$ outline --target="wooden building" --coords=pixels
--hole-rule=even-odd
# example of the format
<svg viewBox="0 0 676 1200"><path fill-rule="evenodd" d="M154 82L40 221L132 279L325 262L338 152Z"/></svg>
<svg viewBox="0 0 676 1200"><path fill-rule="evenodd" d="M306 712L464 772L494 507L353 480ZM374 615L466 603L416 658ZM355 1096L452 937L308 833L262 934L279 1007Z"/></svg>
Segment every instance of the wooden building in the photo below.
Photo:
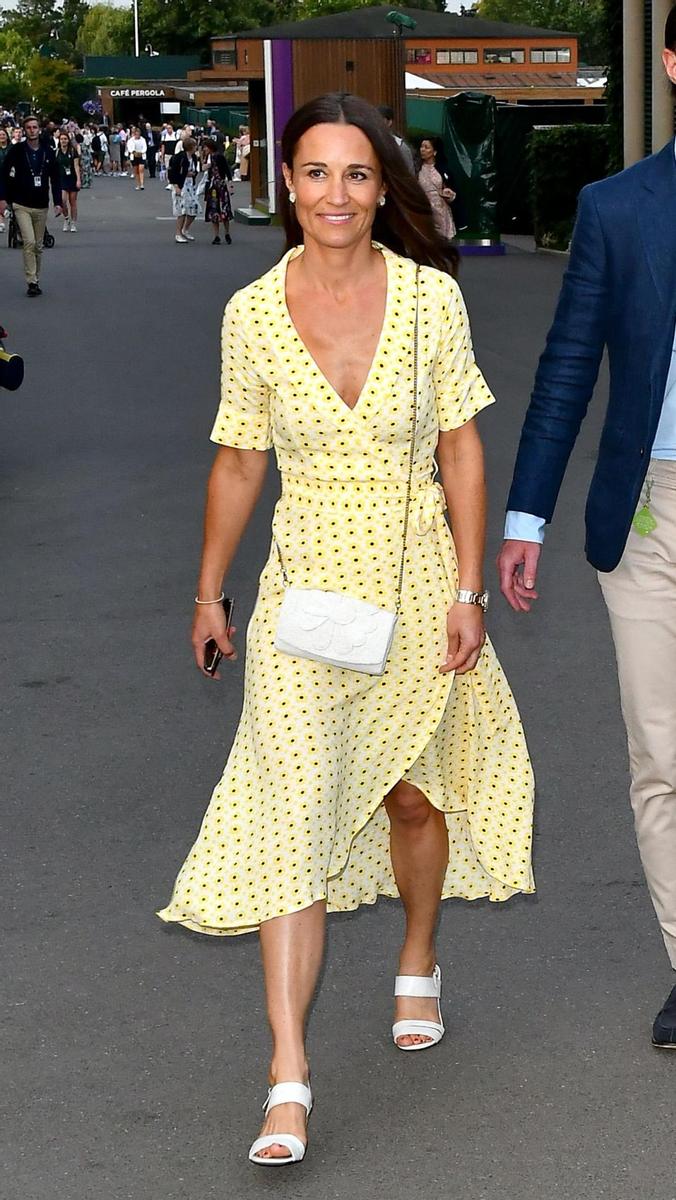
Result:
<svg viewBox="0 0 676 1200"><path fill-rule="evenodd" d="M327 91L351 91L377 104L389 104L395 111L395 127L405 130L405 73L422 81L439 84L446 96L467 90L502 93L509 102L561 99L587 101L593 98L585 88L577 89L578 45L574 34L426 10L377 6L267 27L212 39L211 67L188 73L194 86L207 87L209 80L231 86L246 81L250 102L252 205L264 201L275 212L275 193L280 174L279 136L290 112L310 98ZM403 24L391 21L396 13L403 17Z"/></svg>

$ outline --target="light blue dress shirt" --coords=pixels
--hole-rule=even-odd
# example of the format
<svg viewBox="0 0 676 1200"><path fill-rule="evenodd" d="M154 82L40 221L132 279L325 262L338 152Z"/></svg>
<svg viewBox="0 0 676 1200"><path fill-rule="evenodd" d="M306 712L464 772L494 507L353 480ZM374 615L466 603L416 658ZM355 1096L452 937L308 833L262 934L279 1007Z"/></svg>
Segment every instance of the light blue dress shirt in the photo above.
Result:
<svg viewBox="0 0 676 1200"><path fill-rule="evenodd" d="M674 342L661 415L651 453L651 458L676 461L676 333ZM532 514L508 510L506 517L504 538L542 543L544 539L545 519Z"/></svg>

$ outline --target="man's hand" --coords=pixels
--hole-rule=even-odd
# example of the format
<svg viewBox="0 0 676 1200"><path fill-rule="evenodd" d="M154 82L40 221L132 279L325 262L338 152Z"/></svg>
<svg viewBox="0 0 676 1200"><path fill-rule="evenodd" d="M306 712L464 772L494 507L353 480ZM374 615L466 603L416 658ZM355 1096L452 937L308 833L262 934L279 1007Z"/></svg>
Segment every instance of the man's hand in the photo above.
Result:
<svg viewBox="0 0 676 1200"><path fill-rule="evenodd" d="M540 543L507 539L504 542L497 560L501 591L509 604L516 612L529 612L533 602L538 599L538 594L535 590L538 566L542 547Z"/></svg>
<svg viewBox="0 0 676 1200"><path fill-rule="evenodd" d="M57 204L54 208L54 214L55 218L57 218L61 216L63 211L62 206Z"/></svg>

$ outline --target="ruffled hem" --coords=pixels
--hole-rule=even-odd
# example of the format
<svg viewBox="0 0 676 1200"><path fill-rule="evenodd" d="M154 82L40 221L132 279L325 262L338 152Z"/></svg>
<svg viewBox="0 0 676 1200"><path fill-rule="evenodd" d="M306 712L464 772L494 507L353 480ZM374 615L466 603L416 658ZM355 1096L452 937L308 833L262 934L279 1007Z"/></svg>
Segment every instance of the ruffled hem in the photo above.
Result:
<svg viewBox="0 0 676 1200"><path fill-rule="evenodd" d="M261 912L259 905L257 918L234 925L228 923L222 926L202 924L187 914L184 906L172 902L156 914L164 923L178 923L191 931L212 936L234 936L257 931L262 922L301 911L319 901L326 901L328 913L352 912L365 904L374 905L380 897L399 899L398 888L384 881L379 886L365 887L353 896L335 896L335 886L348 867L355 842L375 817L387 795L397 783L405 778L436 734L450 698L455 675L444 676L438 700L430 713L430 718L411 748L395 761L375 793L378 797L367 813L355 821L351 834L343 842L343 848L329 865L325 887L318 891L310 890L303 900L290 904L277 901ZM516 887L488 870L482 861L480 851L472 844L473 853L487 880L466 887L445 885L440 900L459 899L469 901L488 898L492 903L503 903L518 893L531 894L535 891L531 876L527 886ZM455 814L467 812L467 806L461 805L448 808L428 789L423 789L416 783L431 804L450 819Z"/></svg>

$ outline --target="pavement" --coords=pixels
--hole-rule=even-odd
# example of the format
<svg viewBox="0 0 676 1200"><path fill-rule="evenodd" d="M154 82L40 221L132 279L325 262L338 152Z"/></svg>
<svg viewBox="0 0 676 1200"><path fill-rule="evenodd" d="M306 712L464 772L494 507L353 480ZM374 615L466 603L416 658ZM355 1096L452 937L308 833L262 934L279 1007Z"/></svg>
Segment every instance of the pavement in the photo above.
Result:
<svg viewBox="0 0 676 1200"><path fill-rule="evenodd" d="M438 952L445 976L446 1039L431 1053L403 1056L390 1044L391 992L401 928L401 908L391 900L330 921L328 955L308 1034L316 1103L304 1165L268 1174L245 1161L265 1093L268 1046L257 938L209 939L161 925L153 911L165 902L231 744L241 702L242 659L219 686L203 679L193 667L188 641L205 480L213 453L207 436L218 399L219 323L227 296L272 264L282 248L279 230L234 226L232 246L213 247L201 222L194 245L174 244L168 194L157 180L136 194L130 181L102 179L82 199L78 234L63 234L52 218L57 246L45 253L41 299L25 299L19 252L0 247L0 317L27 363L24 388L0 398L0 485L3 805L2 1160L1 1200L245 1200L277 1194L300 1200L396 1200L435 1195L461 1200L674 1200L673 1103L676 1058L650 1048L650 1024L673 982L641 873L629 814L626 754L608 627L594 572L584 563L582 513L604 406L599 394L576 448L544 555L538 611L517 618L495 594L488 624L521 709L539 781L535 862L539 893L500 905L445 903ZM468 259L461 269L479 360L500 402L482 416L491 492L489 559L494 559L521 421L565 262L512 247L504 259ZM252 607L278 486L273 471L230 576L242 624Z"/></svg>

